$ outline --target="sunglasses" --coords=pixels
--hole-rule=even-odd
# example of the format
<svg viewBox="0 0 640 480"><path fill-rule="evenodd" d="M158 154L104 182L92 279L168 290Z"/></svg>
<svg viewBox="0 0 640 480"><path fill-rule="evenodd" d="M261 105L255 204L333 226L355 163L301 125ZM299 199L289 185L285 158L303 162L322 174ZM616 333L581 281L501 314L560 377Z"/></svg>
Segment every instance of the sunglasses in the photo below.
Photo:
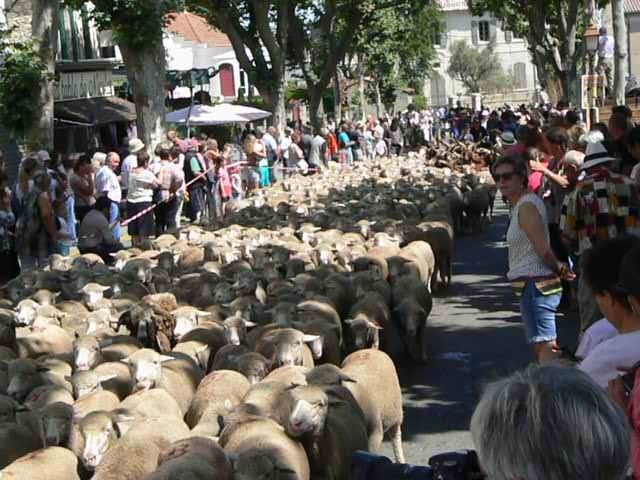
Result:
<svg viewBox="0 0 640 480"><path fill-rule="evenodd" d="M514 174L514 172L510 172L506 173L498 174L499 173L494 174L494 178L496 182L500 182L502 180L506 181L510 181L512 178Z"/></svg>

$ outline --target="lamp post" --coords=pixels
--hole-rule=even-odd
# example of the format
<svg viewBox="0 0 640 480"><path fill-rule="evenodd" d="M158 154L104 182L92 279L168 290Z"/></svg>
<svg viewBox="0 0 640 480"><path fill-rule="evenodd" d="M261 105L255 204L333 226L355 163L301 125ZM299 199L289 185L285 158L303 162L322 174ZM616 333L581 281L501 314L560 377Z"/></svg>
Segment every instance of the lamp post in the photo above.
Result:
<svg viewBox="0 0 640 480"><path fill-rule="evenodd" d="M588 130L593 123L597 123L599 114L597 105L594 105L593 98L593 93L590 89L595 89L596 95L598 91L598 81L592 82L596 75L595 56L598 49L599 29L592 20L586 30L584 36L586 48L588 55L588 60L586 68L587 79L586 86L588 94L587 97L587 104L582 107L586 109L587 124ZM584 91L583 96L584 99Z"/></svg>

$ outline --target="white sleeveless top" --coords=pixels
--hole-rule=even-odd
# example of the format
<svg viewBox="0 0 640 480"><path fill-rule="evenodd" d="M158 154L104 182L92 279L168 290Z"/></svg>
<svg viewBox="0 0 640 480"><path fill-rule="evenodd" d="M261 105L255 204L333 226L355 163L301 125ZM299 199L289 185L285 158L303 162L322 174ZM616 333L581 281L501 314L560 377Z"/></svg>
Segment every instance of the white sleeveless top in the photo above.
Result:
<svg viewBox="0 0 640 480"><path fill-rule="evenodd" d="M509 269L507 276L510 280L523 277L537 277L550 275L554 272L545 264L543 260L535 251L533 246L525 232L519 225L519 209L525 203L532 203L541 215L542 223L547 241L549 241L549 234L547 224L547 214L545 206L541 198L532 193L528 193L521 197L513 209L507 234Z"/></svg>

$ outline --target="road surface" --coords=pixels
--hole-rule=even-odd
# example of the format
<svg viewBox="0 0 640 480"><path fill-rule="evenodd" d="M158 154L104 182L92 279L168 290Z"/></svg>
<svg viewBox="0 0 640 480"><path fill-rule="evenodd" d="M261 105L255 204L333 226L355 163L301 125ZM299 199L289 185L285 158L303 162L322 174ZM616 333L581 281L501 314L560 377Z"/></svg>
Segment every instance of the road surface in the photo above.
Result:
<svg viewBox="0 0 640 480"><path fill-rule="evenodd" d="M453 283L447 293L434 300L434 307L429 319L431 334L431 361L426 365L402 365L399 369L404 399L404 413L403 440L407 463L425 465L433 454L464 448L473 448L469 427L470 419L484 385L489 381L500 378L526 366L533 360L532 351L525 342L524 331L520 321L518 301L505 277L507 266L507 250L504 241L508 220L506 208L496 208L494 223L484 233L460 238L456 243ZM560 342L575 336L575 322L558 316ZM390 443L386 440L381 453L393 458Z"/></svg>

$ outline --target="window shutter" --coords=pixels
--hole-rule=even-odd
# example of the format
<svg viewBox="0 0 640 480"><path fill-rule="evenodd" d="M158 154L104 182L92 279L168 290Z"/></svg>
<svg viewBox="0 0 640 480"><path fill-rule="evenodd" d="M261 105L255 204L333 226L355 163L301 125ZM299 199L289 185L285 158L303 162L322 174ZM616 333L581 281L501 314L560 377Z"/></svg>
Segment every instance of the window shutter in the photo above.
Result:
<svg viewBox="0 0 640 480"><path fill-rule="evenodd" d="M505 41L507 43L511 43L513 35L512 36L512 31L508 30L506 30L504 31Z"/></svg>
<svg viewBox="0 0 640 480"><path fill-rule="evenodd" d="M479 42L478 23L477 21L472 21L471 23L471 27L472 43L477 46Z"/></svg>
<svg viewBox="0 0 640 480"><path fill-rule="evenodd" d="M497 31L497 20L494 19L490 21L489 26L489 36L490 42L494 42L496 41Z"/></svg>
<svg viewBox="0 0 640 480"><path fill-rule="evenodd" d="M441 31L439 34L439 46L442 48L447 48L448 36L446 32L445 31Z"/></svg>

